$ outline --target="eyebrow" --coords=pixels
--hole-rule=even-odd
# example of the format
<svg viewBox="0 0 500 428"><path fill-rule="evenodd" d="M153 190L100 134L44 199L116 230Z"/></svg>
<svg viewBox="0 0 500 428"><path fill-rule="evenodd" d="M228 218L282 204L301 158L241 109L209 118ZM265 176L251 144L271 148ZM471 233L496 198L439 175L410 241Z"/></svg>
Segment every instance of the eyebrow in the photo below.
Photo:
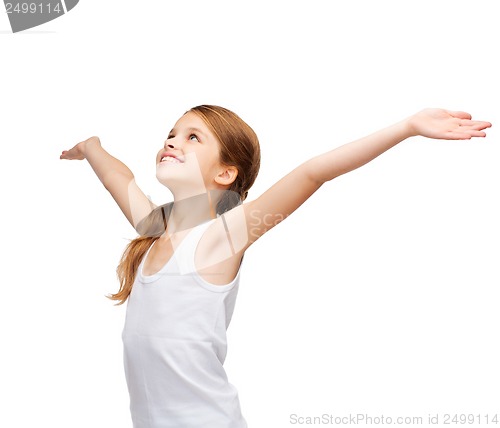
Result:
<svg viewBox="0 0 500 428"><path fill-rule="evenodd" d="M191 132L195 132L201 134L206 137L207 136L201 129L193 127L190 127L186 129L188 130L186 131ZM174 128L170 131L169 135L176 132L176 129Z"/></svg>

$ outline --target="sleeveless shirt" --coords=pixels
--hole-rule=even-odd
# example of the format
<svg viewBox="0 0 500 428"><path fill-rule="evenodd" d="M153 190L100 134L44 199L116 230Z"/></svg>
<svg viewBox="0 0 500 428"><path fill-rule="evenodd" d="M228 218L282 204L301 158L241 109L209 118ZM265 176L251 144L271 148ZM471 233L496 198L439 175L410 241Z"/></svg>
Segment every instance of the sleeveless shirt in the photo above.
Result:
<svg viewBox="0 0 500 428"><path fill-rule="evenodd" d="M191 229L177 247L169 261L155 274L147 276L142 273L143 265L152 246L148 249L139 266L127 305L125 324L122 335L124 350L125 375L130 396L130 409L134 428L246 428L247 424L241 413L237 390L229 382L223 366L227 351L226 330L232 317L239 284L240 269L232 282L225 285L213 285L204 280L196 271L194 261L195 251L203 233L214 220L210 220Z"/></svg>

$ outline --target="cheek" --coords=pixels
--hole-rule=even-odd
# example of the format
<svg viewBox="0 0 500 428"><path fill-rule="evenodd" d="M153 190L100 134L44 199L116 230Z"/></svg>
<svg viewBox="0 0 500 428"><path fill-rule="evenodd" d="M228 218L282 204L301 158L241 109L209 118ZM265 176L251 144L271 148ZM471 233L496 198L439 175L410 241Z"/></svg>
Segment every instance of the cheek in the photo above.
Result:
<svg viewBox="0 0 500 428"><path fill-rule="evenodd" d="M203 177L204 181L208 183L211 182L218 173L220 169L220 165L216 162L211 160L206 160L201 162L200 161L199 168L200 172Z"/></svg>
<svg viewBox="0 0 500 428"><path fill-rule="evenodd" d="M201 168L202 168L206 171L210 171L212 173L219 170L221 167L220 159L218 155L219 154L215 154L212 153L208 154L200 160Z"/></svg>

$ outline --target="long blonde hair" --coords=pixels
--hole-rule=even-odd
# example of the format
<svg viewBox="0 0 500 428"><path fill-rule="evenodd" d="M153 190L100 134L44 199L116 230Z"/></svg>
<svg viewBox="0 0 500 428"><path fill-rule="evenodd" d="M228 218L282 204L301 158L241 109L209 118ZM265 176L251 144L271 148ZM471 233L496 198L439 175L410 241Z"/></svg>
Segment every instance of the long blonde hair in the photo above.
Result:
<svg viewBox="0 0 500 428"><path fill-rule="evenodd" d="M257 136L251 127L232 111L222 107L211 105L201 105L188 110L199 116L218 140L220 148L219 155L221 164L236 167L238 171L237 177L219 201L216 208L216 213L221 214L235 207L244 201L259 172L260 164L260 148ZM166 223L172 207L172 203L156 207L141 223L137 229L140 236L132 240L125 248L116 271L121 286L118 292L106 297L118 301L117 305L123 304L130 294L137 272L138 267L148 249L164 232L166 228Z"/></svg>

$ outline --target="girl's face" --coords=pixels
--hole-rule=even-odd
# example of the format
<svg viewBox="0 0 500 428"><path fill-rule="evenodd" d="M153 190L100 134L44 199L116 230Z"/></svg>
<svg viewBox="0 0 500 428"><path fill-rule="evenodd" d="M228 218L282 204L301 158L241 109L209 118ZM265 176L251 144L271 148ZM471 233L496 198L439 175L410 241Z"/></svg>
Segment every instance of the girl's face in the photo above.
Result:
<svg viewBox="0 0 500 428"><path fill-rule="evenodd" d="M172 191L175 198L185 198L203 193L210 189L222 188L217 177L225 170L219 160L219 144L216 138L210 131L202 119L196 113L188 112L179 119L165 141L164 146L158 153L156 160L157 170L156 175L158 180Z"/></svg>

